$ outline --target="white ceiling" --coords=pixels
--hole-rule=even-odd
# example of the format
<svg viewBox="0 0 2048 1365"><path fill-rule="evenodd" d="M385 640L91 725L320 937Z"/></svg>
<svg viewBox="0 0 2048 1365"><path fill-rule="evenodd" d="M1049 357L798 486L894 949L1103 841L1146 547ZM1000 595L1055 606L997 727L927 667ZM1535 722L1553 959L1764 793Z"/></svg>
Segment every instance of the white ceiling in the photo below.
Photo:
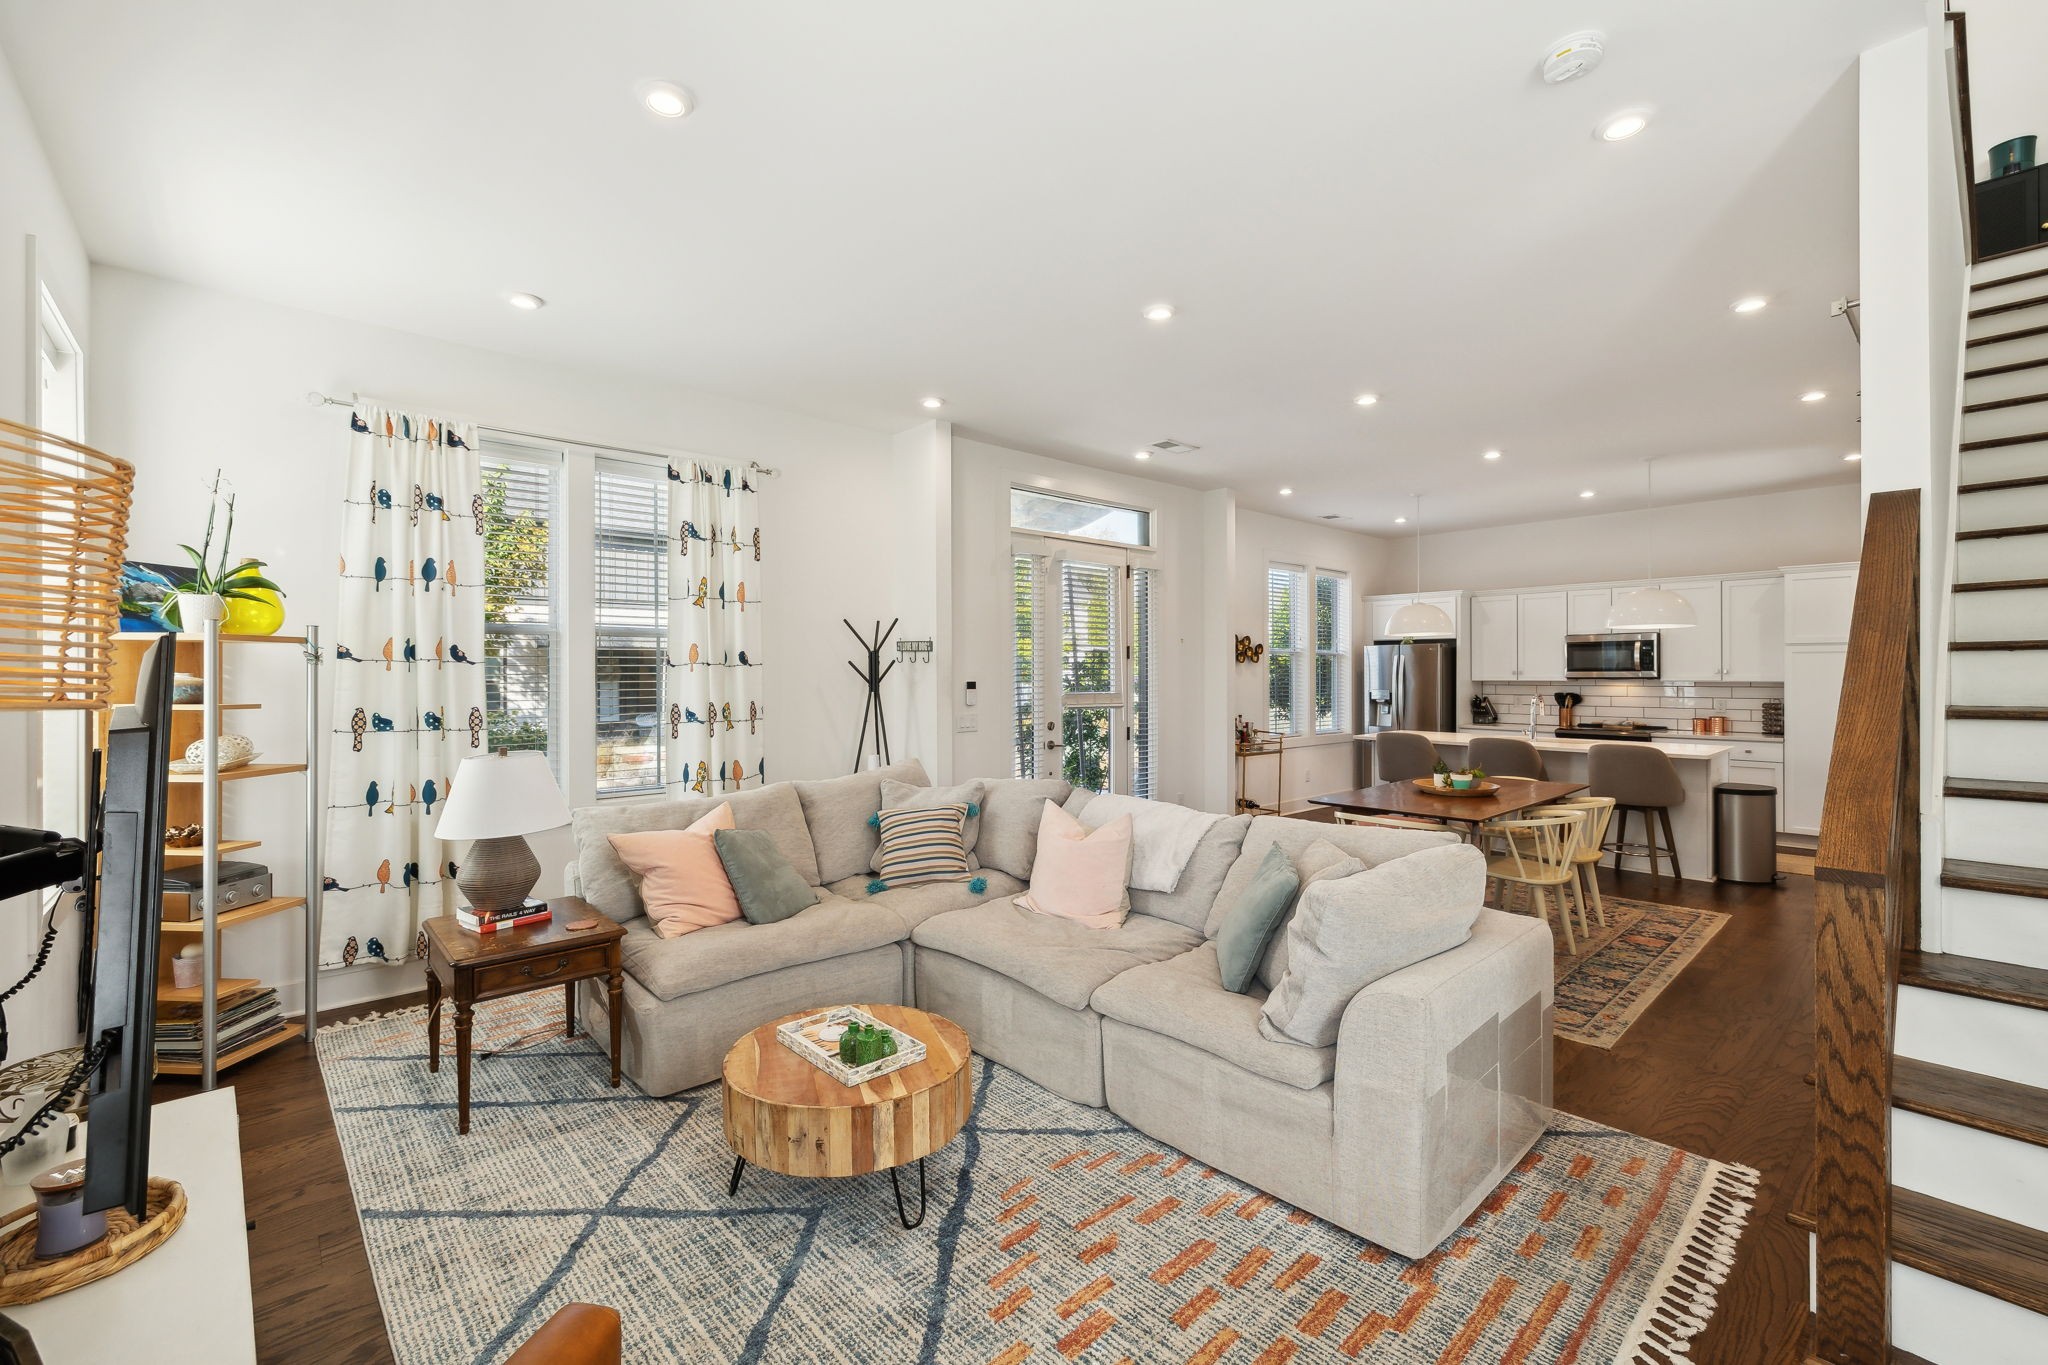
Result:
<svg viewBox="0 0 2048 1365"><path fill-rule="evenodd" d="M995 442L1194 484L1235 486L1249 506L1382 531L1420 490L1431 527L1494 524L1604 510L1640 496L1643 458L1658 455L1659 495L1684 500L1853 478L1858 352L1828 300L1856 292L1856 54L1922 21L1920 0L1479 0L1450 4L1100 0L608 0L355 0L349 5L0 0L0 36L95 260L500 351L651 375L887 431L921 422L920 396L945 395L945 417ZM1609 35L1606 65L1572 85L1544 87L1535 67L1553 39L1589 26ZM700 107L680 123L651 118L632 95L650 77L683 83ZM1591 135L1606 115L1650 108L1648 132L1612 146ZM1136 467L1129 452L1166 436L1203 449ZM550 300L536 315L503 304L514 289ZM1749 292L1773 301L1754 317L1727 310ZM1165 326L1138 316L1157 299L1180 309Z"/></svg>

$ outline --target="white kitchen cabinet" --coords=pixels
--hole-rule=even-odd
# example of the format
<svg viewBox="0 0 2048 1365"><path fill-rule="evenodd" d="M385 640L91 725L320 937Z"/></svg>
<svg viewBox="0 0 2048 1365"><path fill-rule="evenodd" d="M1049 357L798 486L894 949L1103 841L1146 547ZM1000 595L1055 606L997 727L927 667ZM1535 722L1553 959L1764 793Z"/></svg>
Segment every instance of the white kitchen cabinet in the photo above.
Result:
<svg viewBox="0 0 2048 1365"><path fill-rule="evenodd" d="M1844 643L1848 638L1858 571L1856 563L1788 567L1784 574L1784 641L1786 645Z"/></svg>
<svg viewBox="0 0 2048 1365"><path fill-rule="evenodd" d="M1367 598L1368 618L1370 633L1368 639L1374 641L1393 638L1389 626L1394 613L1417 598L1411 594L1394 594ZM1459 624L1459 609L1463 593L1455 592L1423 593L1418 600L1424 603L1437 606L1449 616L1455 627Z"/></svg>
<svg viewBox="0 0 2048 1365"><path fill-rule="evenodd" d="M1475 594L1470 603L1470 671L1473 681L1510 681L1520 676L1518 648L1518 595L1513 593Z"/></svg>
<svg viewBox="0 0 2048 1365"><path fill-rule="evenodd" d="M1735 682L1782 682L1784 678L1785 585L1782 577L1731 579L1722 581L1722 679Z"/></svg>
<svg viewBox="0 0 2048 1365"><path fill-rule="evenodd" d="M1571 589L1567 594L1567 621L1568 633L1574 635L1605 633L1608 629L1607 620L1612 605L1614 589L1604 588Z"/></svg>
<svg viewBox="0 0 2048 1365"><path fill-rule="evenodd" d="M1517 594L1518 680L1539 682L1563 682L1565 678L1565 638L1568 628L1568 606L1566 593L1560 590Z"/></svg>
<svg viewBox="0 0 2048 1365"><path fill-rule="evenodd" d="M1818 835L1847 651L1846 643L1826 644L1788 644L1785 649L1785 698L1784 780L1781 822L1787 831Z"/></svg>
<svg viewBox="0 0 2048 1365"><path fill-rule="evenodd" d="M1718 578L1663 583L1662 588L1683 597L1694 609L1697 623L1694 627L1660 631L1659 677L1666 681L1705 683L1718 682L1722 676L1722 582Z"/></svg>

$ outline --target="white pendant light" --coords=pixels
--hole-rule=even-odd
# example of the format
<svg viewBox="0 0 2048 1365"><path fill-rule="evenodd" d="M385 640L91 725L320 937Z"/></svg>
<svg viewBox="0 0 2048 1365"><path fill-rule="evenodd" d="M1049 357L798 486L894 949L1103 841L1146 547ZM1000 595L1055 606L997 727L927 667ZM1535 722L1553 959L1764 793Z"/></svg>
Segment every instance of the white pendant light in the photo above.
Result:
<svg viewBox="0 0 2048 1365"><path fill-rule="evenodd" d="M1691 603L1675 592L1656 586L1646 586L1618 595L1612 602L1606 625L1609 631L1638 631L1684 629L1698 626L1697 615ZM1654 509L1653 457L1645 461L1646 473L1646 577L1653 577L1654 528L1649 525L1649 512Z"/></svg>
<svg viewBox="0 0 2048 1365"><path fill-rule="evenodd" d="M1422 577L1422 530L1419 494L1414 497L1416 560L1415 599L1397 609L1388 622L1387 634L1396 638L1445 638L1455 636L1455 623L1442 608L1419 600Z"/></svg>

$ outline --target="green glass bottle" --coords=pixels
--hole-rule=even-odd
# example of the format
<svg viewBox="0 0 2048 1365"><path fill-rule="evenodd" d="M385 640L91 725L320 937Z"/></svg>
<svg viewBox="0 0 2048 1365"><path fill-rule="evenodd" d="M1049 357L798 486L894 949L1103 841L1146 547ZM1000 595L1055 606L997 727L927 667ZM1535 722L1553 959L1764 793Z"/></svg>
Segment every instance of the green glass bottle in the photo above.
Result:
<svg viewBox="0 0 2048 1365"><path fill-rule="evenodd" d="M838 1056L842 1063L852 1066L855 1062L860 1026L857 1022L848 1025L838 1041Z"/></svg>

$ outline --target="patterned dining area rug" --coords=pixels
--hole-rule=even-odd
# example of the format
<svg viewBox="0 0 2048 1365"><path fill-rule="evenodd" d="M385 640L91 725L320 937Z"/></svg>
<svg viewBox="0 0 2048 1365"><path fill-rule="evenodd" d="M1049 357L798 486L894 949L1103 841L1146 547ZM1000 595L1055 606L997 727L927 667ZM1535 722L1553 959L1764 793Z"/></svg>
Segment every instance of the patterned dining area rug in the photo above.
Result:
<svg viewBox="0 0 2048 1365"><path fill-rule="evenodd" d="M1607 925L1592 920L1591 933L1578 935L1576 951L1568 953L1562 932L1555 932L1555 1036L1604 1049L1611 1049L1729 921L1723 912L1655 903L1610 895L1604 898Z"/></svg>
<svg viewBox="0 0 2048 1365"><path fill-rule="evenodd" d="M733 1197L716 1084L662 1098L610 1087L602 1053L589 1038L562 1039L554 1000L526 997L478 1007L478 1049L506 1051L477 1064L471 1134L455 1138L453 1068L427 1072L421 1010L327 1028L317 1038L322 1066L395 1358L403 1365L493 1365L563 1303L581 1299L621 1310L627 1361L928 1365L1383 1362L1620 1362L1671 1365L1710 1319L1751 1210L1757 1173L1560 1113L1521 1164L1445 1242L1419 1261L1400 1257L1297 1210L1133 1130L1107 1111L1074 1104L985 1059L975 1058L973 1112L961 1135L928 1162L930 1216L913 1232L899 1227L886 1176L804 1180L751 1169Z"/></svg>

